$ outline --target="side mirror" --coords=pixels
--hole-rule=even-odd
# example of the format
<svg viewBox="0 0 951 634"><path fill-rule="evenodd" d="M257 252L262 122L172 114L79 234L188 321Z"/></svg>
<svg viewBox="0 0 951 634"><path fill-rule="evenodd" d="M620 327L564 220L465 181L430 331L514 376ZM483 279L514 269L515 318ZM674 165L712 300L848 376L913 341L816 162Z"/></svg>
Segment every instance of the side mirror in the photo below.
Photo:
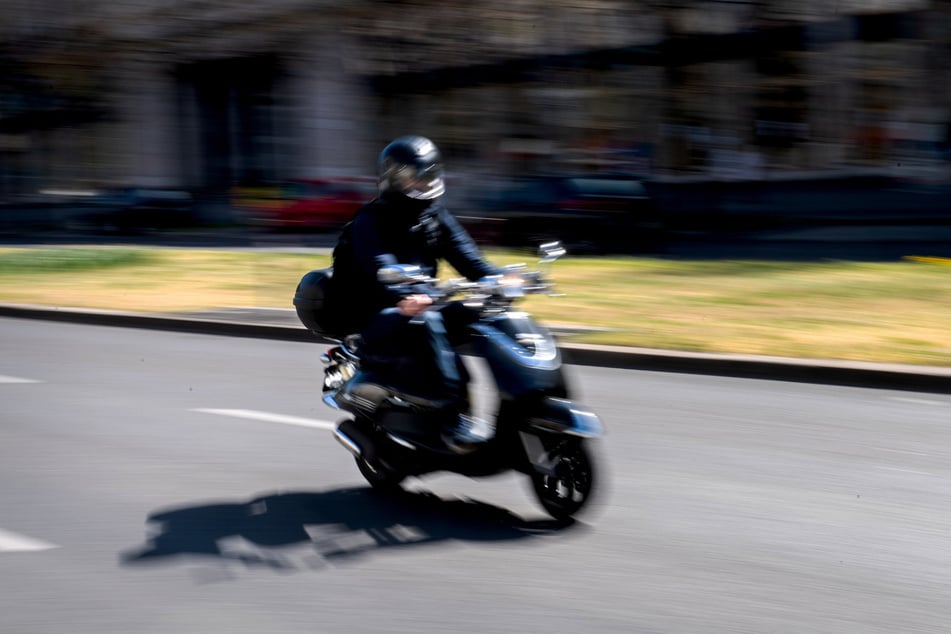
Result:
<svg viewBox="0 0 951 634"><path fill-rule="evenodd" d="M542 263L550 263L555 261L565 255L566 251L560 241L545 243L539 246L538 254Z"/></svg>

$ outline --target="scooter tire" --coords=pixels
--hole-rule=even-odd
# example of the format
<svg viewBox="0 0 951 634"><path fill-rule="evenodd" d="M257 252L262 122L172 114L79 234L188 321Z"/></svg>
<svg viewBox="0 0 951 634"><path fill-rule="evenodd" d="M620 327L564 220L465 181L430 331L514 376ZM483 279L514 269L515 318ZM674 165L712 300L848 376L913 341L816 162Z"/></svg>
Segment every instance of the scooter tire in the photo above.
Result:
<svg viewBox="0 0 951 634"><path fill-rule="evenodd" d="M395 492L401 490L401 484L405 476L386 467L377 463L372 464L365 457L355 457L355 459L358 469L363 476L374 490L382 492Z"/></svg>
<svg viewBox="0 0 951 634"><path fill-rule="evenodd" d="M565 443L550 453L550 459L554 462L555 476L536 472L531 474L533 489L540 504L555 520L564 521L572 519L590 500L594 492L595 476L595 468L589 451L582 441Z"/></svg>

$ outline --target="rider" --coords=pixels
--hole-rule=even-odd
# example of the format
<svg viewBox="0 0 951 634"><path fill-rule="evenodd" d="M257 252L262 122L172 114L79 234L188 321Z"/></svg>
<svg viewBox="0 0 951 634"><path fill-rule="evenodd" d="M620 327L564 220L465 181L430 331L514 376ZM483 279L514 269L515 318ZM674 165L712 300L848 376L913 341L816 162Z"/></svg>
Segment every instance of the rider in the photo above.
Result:
<svg viewBox="0 0 951 634"><path fill-rule="evenodd" d="M452 347L464 340L466 326L479 316L459 303L451 303L438 311L430 310L434 299L420 289L401 293L379 282L376 271L385 263L418 265L424 274L435 279L439 260L443 258L470 281L501 272L487 261L466 231L439 200L446 190L440 152L430 139L420 136L403 136L394 140L382 150L378 160L379 196L359 210L334 252L334 285L347 300L341 303L348 331L362 333L361 355L365 368L382 372L396 382L430 391L434 383L440 384L442 396L450 398L459 413L457 425L443 436L446 444L459 453L467 453L492 434L488 423L469 415L466 371Z"/></svg>

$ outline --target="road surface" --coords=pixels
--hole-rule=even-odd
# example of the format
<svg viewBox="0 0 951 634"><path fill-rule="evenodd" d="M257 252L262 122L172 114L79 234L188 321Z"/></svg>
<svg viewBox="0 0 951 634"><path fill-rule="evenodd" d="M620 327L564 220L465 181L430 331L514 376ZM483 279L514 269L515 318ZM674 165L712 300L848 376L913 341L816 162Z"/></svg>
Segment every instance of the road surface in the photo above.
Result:
<svg viewBox="0 0 951 634"><path fill-rule="evenodd" d="M350 458L330 437L333 413L320 402L317 379L320 345L0 318L0 632L46 634L380 632L856 633L945 632L951 615L951 396L576 366L569 369L580 398L602 415L609 433L601 449L607 486L590 514L571 527L559 529L546 520L521 477L510 475L478 481L447 474L409 482L414 494L397 501L370 494Z"/></svg>

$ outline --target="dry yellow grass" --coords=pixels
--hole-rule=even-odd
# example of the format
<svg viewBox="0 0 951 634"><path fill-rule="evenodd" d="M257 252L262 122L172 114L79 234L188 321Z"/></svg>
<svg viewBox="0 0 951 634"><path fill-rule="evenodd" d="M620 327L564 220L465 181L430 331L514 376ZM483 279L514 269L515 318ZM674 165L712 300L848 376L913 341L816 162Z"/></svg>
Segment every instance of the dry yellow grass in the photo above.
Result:
<svg viewBox="0 0 951 634"><path fill-rule="evenodd" d="M788 263L724 261L689 262L644 258L568 258L555 264L552 273L562 297L531 297L524 307L545 322L599 327L607 330L578 337L581 341L696 351L729 352L951 366L951 268L945 260L926 258L890 263ZM131 261L111 262L108 249L87 249L64 253L64 249L0 249L0 302L160 312L184 311L233 306L290 307L295 284L306 271L329 265L329 255L316 255L186 249L133 249ZM491 259L502 264L526 260L522 255L490 251ZM43 257L63 259L46 266Z"/></svg>

